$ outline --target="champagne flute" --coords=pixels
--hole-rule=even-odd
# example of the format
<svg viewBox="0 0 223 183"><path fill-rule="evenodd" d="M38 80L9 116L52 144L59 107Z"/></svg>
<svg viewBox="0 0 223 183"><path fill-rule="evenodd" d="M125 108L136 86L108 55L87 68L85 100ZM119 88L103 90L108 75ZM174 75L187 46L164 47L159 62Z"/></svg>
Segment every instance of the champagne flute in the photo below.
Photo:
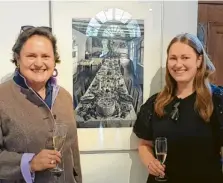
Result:
<svg viewBox="0 0 223 183"><path fill-rule="evenodd" d="M155 151L157 159L159 160L162 165L163 165L166 159L167 153L167 138L163 137L158 137L157 139L156 137L155 144ZM165 176L161 176L161 175L157 177L155 177L156 182L157 181L167 181L167 177Z"/></svg>
<svg viewBox="0 0 223 183"><path fill-rule="evenodd" d="M67 133L68 130L67 125L66 125L62 123L55 123L53 134L53 142L54 150L59 151L62 155L62 149L64 145ZM50 170L54 175L60 176L61 174L64 170L62 168L61 169L57 163L57 166L54 168Z"/></svg>

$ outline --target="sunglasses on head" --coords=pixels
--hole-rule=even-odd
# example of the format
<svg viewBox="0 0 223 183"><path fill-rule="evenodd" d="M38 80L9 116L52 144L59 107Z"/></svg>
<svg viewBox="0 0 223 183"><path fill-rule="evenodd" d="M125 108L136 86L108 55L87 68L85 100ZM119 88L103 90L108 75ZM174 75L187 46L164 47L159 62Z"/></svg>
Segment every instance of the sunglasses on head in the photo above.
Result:
<svg viewBox="0 0 223 183"><path fill-rule="evenodd" d="M21 31L19 32L23 32L32 28L35 28L35 26L25 25L27 26L21 26ZM39 27L47 30L51 32L52 32L52 28L50 27L45 26L41 26Z"/></svg>

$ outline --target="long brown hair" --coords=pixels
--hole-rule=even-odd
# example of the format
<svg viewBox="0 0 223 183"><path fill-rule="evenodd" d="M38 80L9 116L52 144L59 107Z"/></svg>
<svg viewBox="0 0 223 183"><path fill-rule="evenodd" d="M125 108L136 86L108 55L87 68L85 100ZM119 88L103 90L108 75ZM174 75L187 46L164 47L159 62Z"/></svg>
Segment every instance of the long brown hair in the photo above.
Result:
<svg viewBox="0 0 223 183"><path fill-rule="evenodd" d="M205 122L209 121L213 111L213 106L211 90L210 82L212 77L211 77L215 70L215 68L204 49L203 45L202 44L197 37L191 34L185 33L187 34L180 34L173 38L169 45L167 49L167 56L169 53L170 48L174 43L179 42L189 45L194 50L198 57L202 55L202 60L201 65L197 70L197 72L193 82L194 88L196 92L196 100L194 108L198 111L199 115L203 118ZM165 75L166 84L164 88L159 94L157 97L155 104L155 111L157 115L161 117L165 115L164 107L167 105L174 99L177 85L176 81L173 78L170 74L168 69L166 65L166 77ZM166 64L167 66L167 62L166 60Z"/></svg>

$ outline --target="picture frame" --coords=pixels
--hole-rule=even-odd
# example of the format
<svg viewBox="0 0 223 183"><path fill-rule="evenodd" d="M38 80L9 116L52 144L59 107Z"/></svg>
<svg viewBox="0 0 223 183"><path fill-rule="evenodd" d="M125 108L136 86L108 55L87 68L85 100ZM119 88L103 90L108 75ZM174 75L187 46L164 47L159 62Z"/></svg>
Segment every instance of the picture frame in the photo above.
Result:
<svg viewBox="0 0 223 183"><path fill-rule="evenodd" d="M134 1L116 2L118 1L110 2L104 1L100 2L66 1L67 2L59 1L51 1L52 24L53 32L56 36L58 41L58 49L62 62L62 63L58 65L59 76L59 85L61 80L63 81L62 87L68 90L72 97L74 96L73 87L74 78L73 73L73 68L77 67L77 62L74 63L73 58L74 54L72 48L74 35L72 31L72 20L77 20L90 19L95 16L100 12L110 10L118 9L129 13L134 20L143 20L144 24L144 44L140 44L139 48L143 48L143 53L140 53L139 57L143 57L142 69L143 75L143 103L155 92L156 88L160 89L162 84L162 75L159 71L162 66L161 62L162 58L162 34L162 19L163 21L162 12L162 2L142 2ZM137 139L132 132L132 126L123 126L125 127L94 128L96 127L78 128L78 133L79 147L81 152L103 151L124 150L137 149ZM152 87L155 81L157 87ZM78 44L77 39L74 43ZM78 57L78 51L75 57ZM81 49L79 46L77 50ZM154 75L156 79L154 82ZM137 116L136 114L134 120L135 120ZM75 109L74 112L76 116Z"/></svg>

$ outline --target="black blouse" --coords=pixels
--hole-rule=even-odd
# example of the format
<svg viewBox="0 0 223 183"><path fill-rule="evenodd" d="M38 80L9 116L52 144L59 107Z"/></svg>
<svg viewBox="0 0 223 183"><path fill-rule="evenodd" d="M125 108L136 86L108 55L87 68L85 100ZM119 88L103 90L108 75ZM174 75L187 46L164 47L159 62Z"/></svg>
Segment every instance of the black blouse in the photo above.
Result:
<svg viewBox="0 0 223 183"><path fill-rule="evenodd" d="M154 104L157 94L154 95L147 100L145 104L142 105L133 128L134 133L140 138L143 139L153 141L158 137L166 137L168 142L168 151L166 161L166 173L168 177L168 183L183 182L196 182L206 183L213 182L218 183L223 182L223 177L221 167L220 147L223 146L223 91L219 88L212 86L213 92L214 111L210 123L205 123L204 121L194 109L194 105L196 98L196 92L183 99L175 98L169 105L165 107L166 115L160 119L154 112ZM178 106L179 118L172 119L173 116L174 106ZM153 176L149 176L148 182L151 183L155 181Z"/></svg>

